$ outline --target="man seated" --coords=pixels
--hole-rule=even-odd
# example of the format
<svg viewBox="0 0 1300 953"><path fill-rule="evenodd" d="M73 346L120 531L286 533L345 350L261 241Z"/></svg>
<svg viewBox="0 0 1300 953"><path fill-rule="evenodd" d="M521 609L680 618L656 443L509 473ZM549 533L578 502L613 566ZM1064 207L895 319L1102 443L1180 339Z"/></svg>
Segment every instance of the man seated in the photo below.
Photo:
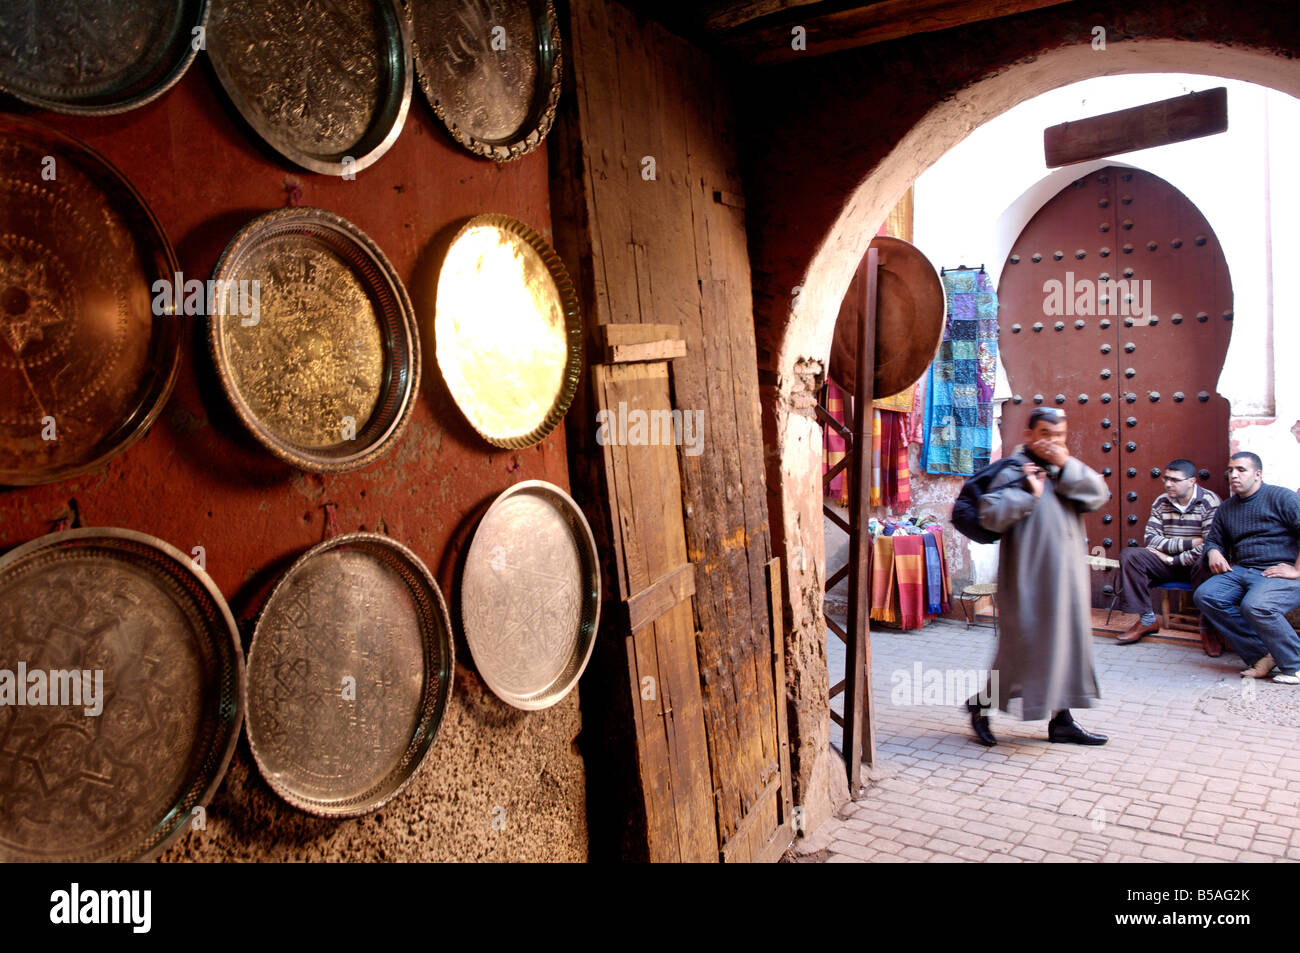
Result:
<svg viewBox="0 0 1300 953"><path fill-rule="evenodd" d="M1249 667L1240 674L1255 678L1266 678L1276 665L1275 682L1300 686L1300 638L1285 616L1300 605L1300 495L1282 487L1262 483L1262 460L1254 453L1242 452L1231 455L1227 475L1232 494L1219 508L1204 543L1208 566L1213 575L1195 591L1194 598L1202 613Z"/></svg>
<svg viewBox="0 0 1300 953"><path fill-rule="evenodd" d="M1162 478L1165 490L1152 504L1145 530L1145 548L1126 548L1120 552L1120 581L1124 611L1139 614L1140 618L1115 640L1121 644L1131 644L1160 629L1160 623L1151 605L1150 586L1179 581L1196 587L1211 576L1203 560L1204 541L1221 501L1215 493L1198 485L1196 467L1190 460L1179 458L1167 464ZM1202 638L1206 653L1216 657L1221 651L1218 640L1202 626Z"/></svg>

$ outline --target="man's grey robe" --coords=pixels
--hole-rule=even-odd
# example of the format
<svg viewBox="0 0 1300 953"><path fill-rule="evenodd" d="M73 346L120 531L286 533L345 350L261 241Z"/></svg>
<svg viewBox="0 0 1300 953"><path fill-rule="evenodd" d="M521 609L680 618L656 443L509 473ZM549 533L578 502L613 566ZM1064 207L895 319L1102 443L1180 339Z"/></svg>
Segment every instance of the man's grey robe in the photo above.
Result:
<svg viewBox="0 0 1300 953"><path fill-rule="evenodd" d="M1017 461L998 473L980 503L980 524L1001 534L998 578L999 645L992 667L999 673L997 706L1006 712L1009 699L1021 696L1024 720L1041 720L1062 709L1091 706L1092 699L1099 697L1092 657L1091 597L1082 514L1103 507L1110 496L1103 478L1076 458L1069 458L1062 469L1048 464L1042 495L1036 499L1022 479L1024 466L1029 460L1022 445L1010 456Z"/></svg>

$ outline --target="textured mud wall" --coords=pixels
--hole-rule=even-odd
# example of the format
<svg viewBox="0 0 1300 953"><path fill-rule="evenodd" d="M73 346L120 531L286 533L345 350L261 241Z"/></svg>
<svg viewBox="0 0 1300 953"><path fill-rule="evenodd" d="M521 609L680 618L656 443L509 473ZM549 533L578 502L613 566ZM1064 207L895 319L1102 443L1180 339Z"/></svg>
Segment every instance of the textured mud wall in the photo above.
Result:
<svg viewBox="0 0 1300 953"><path fill-rule="evenodd" d="M796 804L802 804L811 830L841 799L827 783L840 764L831 765L822 601L825 577L820 482L821 429L810 410L841 299L872 236L914 178L978 125L1036 94L1092 76L1138 72L1199 72L1262 83L1295 95L1300 92L1300 22L1290 7L1263 0L1221 0L1135 3L1110 0L1060 6L826 56L810 56L746 74L741 149L744 168L768 473L767 483L774 552L783 555L787 574L787 678ZM1107 29L1107 50L1091 49L1094 25Z"/></svg>
<svg viewBox="0 0 1300 953"><path fill-rule="evenodd" d="M380 528L415 551L437 576L449 603L458 597L451 572L474 511L518 480L543 479L568 488L563 427L528 451L502 452L487 445L466 425L446 391L434 363L430 323L436 270L449 233L471 215L491 211L513 215L550 237L546 149L503 167L468 155L451 142L416 89L404 131L390 152L351 181L294 170L252 136L231 108L203 55L179 85L153 104L120 116L89 119L34 112L31 117L83 139L114 163L146 198L176 249L185 276L207 280L225 243L254 216L284 205L295 187L302 205L316 205L347 217L378 243L406 284L421 322L423 370L420 398L403 439L377 462L356 473L322 476L303 474L274 459L248 436L225 402L206 353L202 319L194 319L176 390L150 434L98 472L46 487L0 490L0 546L7 548L48 532L59 518L78 516L80 525L126 527L160 537L186 553L204 546L207 568L240 621L252 618L271 584L296 556L323 538L326 504L333 504L339 532ZM282 803L260 779L242 737L228 775L209 810L206 830L188 832L163 859L500 860L582 860L587 856L584 768L573 742L581 726L576 692L547 712L523 713L496 699L475 674L465 643L458 638L453 698L431 753L413 785L376 815L349 821L314 820Z"/></svg>

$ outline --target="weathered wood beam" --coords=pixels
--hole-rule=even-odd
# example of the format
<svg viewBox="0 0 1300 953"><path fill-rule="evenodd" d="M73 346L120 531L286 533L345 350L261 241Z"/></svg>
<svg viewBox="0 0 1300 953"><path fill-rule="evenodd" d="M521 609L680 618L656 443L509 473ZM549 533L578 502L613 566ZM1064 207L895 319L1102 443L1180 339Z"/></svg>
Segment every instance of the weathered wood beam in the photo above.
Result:
<svg viewBox="0 0 1300 953"><path fill-rule="evenodd" d="M836 4L826 3L779 11L726 32L714 32L715 39L721 46L754 63L770 63L826 54L896 39L914 34L938 31L1058 5L1071 0L881 0L851 9L833 9ZM796 49L793 43L795 26L804 28L803 49Z"/></svg>
<svg viewBox="0 0 1300 953"><path fill-rule="evenodd" d="M1208 136L1226 131L1228 127L1226 87L1206 90L1050 127L1044 130L1044 149L1047 167L1056 167Z"/></svg>

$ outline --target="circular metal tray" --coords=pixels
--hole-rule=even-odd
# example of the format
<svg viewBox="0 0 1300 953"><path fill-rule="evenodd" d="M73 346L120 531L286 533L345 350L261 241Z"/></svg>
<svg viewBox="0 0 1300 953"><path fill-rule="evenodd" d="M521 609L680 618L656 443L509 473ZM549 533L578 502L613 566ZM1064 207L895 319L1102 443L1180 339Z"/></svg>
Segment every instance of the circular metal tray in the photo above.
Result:
<svg viewBox="0 0 1300 953"><path fill-rule="evenodd" d="M234 238L219 260L213 277L231 291L219 296L208 334L218 374L235 411L255 437L275 455L303 470L340 473L370 464L396 441L407 424L419 386L420 350L413 308L402 282L378 246L346 219L320 209L303 207L278 210L256 218ZM257 314L243 306L255 283L259 290Z"/></svg>
<svg viewBox="0 0 1300 953"><path fill-rule="evenodd" d="M434 326L436 359L451 395L471 425L488 443L517 450L541 442L563 418L576 392L582 366L582 327L576 292L558 255L532 228L506 215L490 214L474 217L456 234L442 264L438 280Z"/></svg>
<svg viewBox="0 0 1300 953"><path fill-rule="evenodd" d="M420 559L407 548L380 534L354 533L330 538L301 556L277 583L260 613L249 652L247 727L251 750L263 776L275 792L296 808L321 816L355 816L374 811L401 792L414 776L432 745L451 694L454 652L447 610L438 586Z"/></svg>
<svg viewBox="0 0 1300 953"><path fill-rule="evenodd" d="M133 0L129 3L89 4L82 0L43 0L39 3L19 2L0 3L0 89L31 105L64 113L105 115L123 112L151 102L177 82L191 64L200 45L196 42L208 13L208 0Z"/></svg>
<svg viewBox="0 0 1300 953"><path fill-rule="evenodd" d="M432 108L456 141L473 153L500 161L517 158L540 146L553 123L561 90L562 72L561 36L552 0L409 0L414 36L415 58L420 83Z"/></svg>
<svg viewBox="0 0 1300 953"><path fill-rule="evenodd" d="M161 540L125 529L87 528L51 534L18 547L0 559L0 670L16 674L25 665L29 690L34 690L32 671L61 672L102 672L101 712L87 715L84 694L79 705L44 704L0 705L0 860L123 861L155 857L185 830L195 806L207 806L223 776L236 744L243 713L243 665L236 625L218 588L189 558Z"/></svg>
<svg viewBox="0 0 1300 953"><path fill-rule="evenodd" d="M330 3L305 3L300 0L213 0L206 45L213 68L232 102L254 131L280 154L309 171L346 176L359 172L378 160L399 137L412 97L413 69L409 15L393 0L334 0Z"/></svg>
<svg viewBox="0 0 1300 953"><path fill-rule="evenodd" d="M66 479L99 466L137 440L156 419L172 390L186 336L185 322L169 314L154 315L154 282L171 282L180 266L153 213L129 182L100 155L76 140L40 125L11 117L0 117L0 485L32 485Z"/></svg>
<svg viewBox="0 0 1300 953"><path fill-rule="evenodd" d="M476 529L466 559L461 582L461 614L466 639L480 675L495 694L514 707L527 710L545 709L560 701L577 683L593 651L600 610L599 562L589 524L571 497L557 486L541 481L524 481L504 492L492 503Z"/></svg>

